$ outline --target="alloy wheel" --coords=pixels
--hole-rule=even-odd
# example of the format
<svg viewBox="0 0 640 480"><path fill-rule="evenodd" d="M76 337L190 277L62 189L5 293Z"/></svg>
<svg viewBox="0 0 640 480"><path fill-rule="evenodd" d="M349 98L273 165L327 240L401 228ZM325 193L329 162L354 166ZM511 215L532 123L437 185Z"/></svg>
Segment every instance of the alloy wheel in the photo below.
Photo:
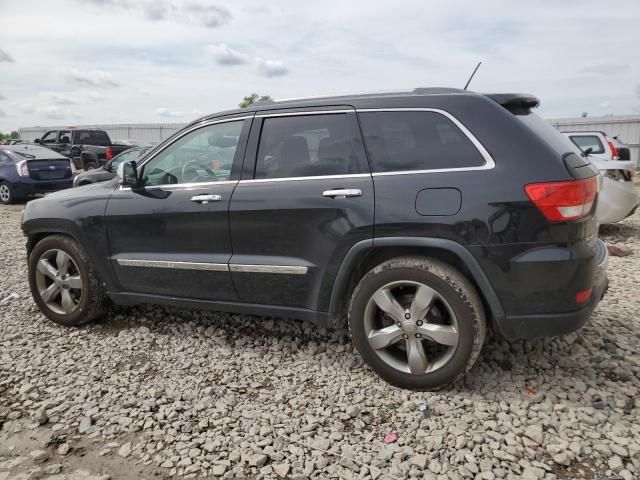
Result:
<svg viewBox="0 0 640 480"><path fill-rule="evenodd" d="M4 202L9 202L11 198L11 194L10 190L8 186L4 184L0 185L0 199Z"/></svg>
<svg viewBox="0 0 640 480"><path fill-rule="evenodd" d="M36 284L39 295L48 308L57 314L66 315L70 314L78 308L82 298L83 284L79 269L71 256L62 250L52 249L44 252L38 260L35 275Z"/></svg>
<svg viewBox="0 0 640 480"><path fill-rule="evenodd" d="M364 322L366 336L369 344L376 354L387 364L397 370L414 375L422 375L433 372L446 364L454 354L459 340L459 333L456 315L441 294L434 289L422 283L411 281L397 281L385 285L377 290L371 297L365 309Z"/></svg>

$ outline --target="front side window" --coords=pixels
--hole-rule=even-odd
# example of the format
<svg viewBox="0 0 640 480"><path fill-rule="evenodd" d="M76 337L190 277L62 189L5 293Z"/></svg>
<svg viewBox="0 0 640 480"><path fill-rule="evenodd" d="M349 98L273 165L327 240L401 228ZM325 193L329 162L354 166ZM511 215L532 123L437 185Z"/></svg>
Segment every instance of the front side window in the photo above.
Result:
<svg viewBox="0 0 640 480"><path fill-rule="evenodd" d="M387 112L363 112L359 114L368 156L373 172L407 171L477 167L485 164L485 159L467 136L449 119L440 113L424 111L389 111Z"/></svg>
<svg viewBox="0 0 640 480"><path fill-rule="evenodd" d="M604 147L602 143L598 137L594 135L573 135L569 137L573 143L583 152L590 148L592 149L591 154L600 154L604 153Z"/></svg>
<svg viewBox="0 0 640 480"><path fill-rule="evenodd" d="M145 185L159 185L210 182L229 180L236 155L237 148L245 120L238 120L206 126L182 136L149 161L144 167Z"/></svg>
<svg viewBox="0 0 640 480"><path fill-rule="evenodd" d="M43 144L55 144L57 140L57 131L49 131L42 137L41 142Z"/></svg>
<svg viewBox="0 0 640 480"><path fill-rule="evenodd" d="M354 127L354 118L347 114L316 114L308 115L277 117L268 117L264 119L257 157L255 178L260 179L353 174L366 172L366 167L354 152L353 144L356 134Z"/></svg>
<svg viewBox="0 0 640 480"><path fill-rule="evenodd" d="M69 131L60 131L59 136L59 143L71 143L71 132Z"/></svg>

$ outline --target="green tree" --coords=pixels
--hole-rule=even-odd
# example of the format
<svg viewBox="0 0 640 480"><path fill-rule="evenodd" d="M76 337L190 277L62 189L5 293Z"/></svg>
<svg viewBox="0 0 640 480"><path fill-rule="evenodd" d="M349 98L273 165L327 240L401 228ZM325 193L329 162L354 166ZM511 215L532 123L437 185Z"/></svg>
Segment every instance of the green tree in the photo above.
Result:
<svg viewBox="0 0 640 480"><path fill-rule="evenodd" d="M239 105L240 108L246 108L251 105L258 102L268 101L273 99L268 95L264 95L260 96L258 93L253 93L244 97L242 101Z"/></svg>

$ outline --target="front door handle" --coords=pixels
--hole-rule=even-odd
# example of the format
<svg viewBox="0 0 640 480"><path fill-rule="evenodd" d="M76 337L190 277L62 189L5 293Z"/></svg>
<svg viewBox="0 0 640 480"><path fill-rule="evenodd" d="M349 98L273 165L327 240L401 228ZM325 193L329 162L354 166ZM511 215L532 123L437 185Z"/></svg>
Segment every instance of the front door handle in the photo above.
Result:
<svg viewBox="0 0 640 480"><path fill-rule="evenodd" d="M334 189L330 190L323 191L323 197L335 198L339 198L358 197L362 196L362 191L359 189Z"/></svg>
<svg viewBox="0 0 640 480"><path fill-rule="evenodd" d="M201 195L196 195L190 198L190 201L202 204L207 204L210 202L215 202L223 200L221 195L213 194L203 194Z"/></svg>

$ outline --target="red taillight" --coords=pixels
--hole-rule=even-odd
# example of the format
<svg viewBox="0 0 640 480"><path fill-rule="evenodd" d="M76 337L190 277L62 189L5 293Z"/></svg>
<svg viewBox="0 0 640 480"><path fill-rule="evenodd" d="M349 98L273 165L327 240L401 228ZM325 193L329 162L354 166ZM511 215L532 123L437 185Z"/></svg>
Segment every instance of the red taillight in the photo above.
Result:
<svg viewBox="0 0 640 480"><path fill-rule="evenodd" d="M28 169L27 160L22 160L15 164L18 174L22 177L30 177L30 174Z"/></svg>
<svg viewBox="0 0 640 480"><path fill-rule="evenodd" d="M590 289L579 291L575 296L575 302L578 303L584 303L590 299L592 294L593 288L588 288Z"/></svg>
<svg viewBox="0 0 640 480"><path fill-rule="evenodd" d="M586 179L561 182L540 183L525 185L525 191L530 199L550 222L560 222L581 219L590 213L596 198L598 189L597 176Z"/></svg>
<svg viewBox="0 0 640 480"><path fill-rule="evenodd" d="M619 160L619 157L618 152L616 146L613 144L609 138L605 136L612 153L611 154L611 159L614 160Z"/></svg>
<svg viewBox="0 0 640 480"><path fill-rule="evenodd" d="M106 159L107 161L112 159L112 155L113 156L111 147L106 147Z"/></svg>

